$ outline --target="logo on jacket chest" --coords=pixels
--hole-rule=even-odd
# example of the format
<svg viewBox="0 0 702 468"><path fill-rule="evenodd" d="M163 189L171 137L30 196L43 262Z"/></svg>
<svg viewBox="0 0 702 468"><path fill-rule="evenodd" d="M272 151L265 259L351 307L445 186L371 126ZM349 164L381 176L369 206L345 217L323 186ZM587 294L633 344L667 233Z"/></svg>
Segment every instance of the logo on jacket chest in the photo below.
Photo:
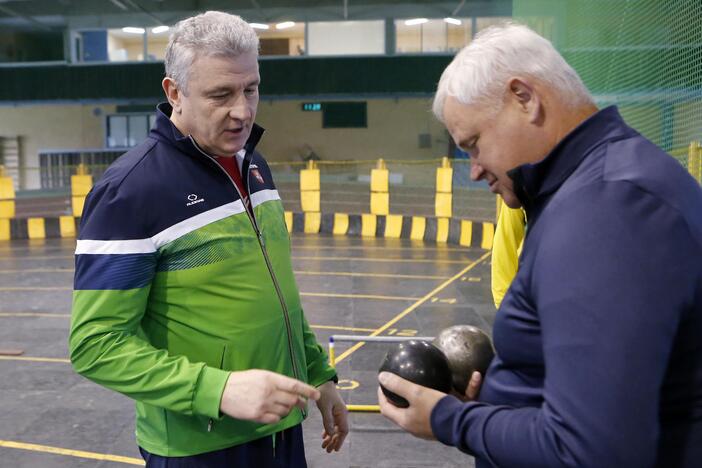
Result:
<svg viewBox="0 0 702 468"><path fill-rule="evenodd" d="M205 201L204 199L195 194L191 194L187 196L188 203L187 201L186 206L191 206Z"/></svg>

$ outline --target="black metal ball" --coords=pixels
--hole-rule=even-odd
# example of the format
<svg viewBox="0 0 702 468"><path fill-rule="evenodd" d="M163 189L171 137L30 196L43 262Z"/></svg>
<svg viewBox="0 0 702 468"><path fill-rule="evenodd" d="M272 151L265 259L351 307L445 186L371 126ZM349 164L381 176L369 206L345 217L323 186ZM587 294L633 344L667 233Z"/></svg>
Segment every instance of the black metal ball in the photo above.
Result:
<svg viewBox="0 0 702 468"><path fill-rule="evenodd" d="M387 371L395 374L416 384L435 389L445 393L449 392L451 388L451 373L448 360L440 350L427 341L410 340L405 342L401 342L396 346L388 351L381 365L379 372ZM389 401L398 407L405 408L409 406L409 402L405 399L381 386L381 389Z"/></svg>

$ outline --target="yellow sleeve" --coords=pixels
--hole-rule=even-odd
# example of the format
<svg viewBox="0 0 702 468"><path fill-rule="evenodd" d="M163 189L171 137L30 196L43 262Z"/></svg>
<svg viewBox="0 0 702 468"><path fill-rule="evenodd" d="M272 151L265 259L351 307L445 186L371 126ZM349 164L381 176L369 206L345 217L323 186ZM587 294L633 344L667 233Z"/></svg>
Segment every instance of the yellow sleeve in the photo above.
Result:
<svg viewBox="0 0 702 468"><path fill-rule="evenodd" d="M509 208L503 201L497 223L492 252L491 271L491 286L493 298L496 308L499 307L517 271L519 255L525 233L526 218L524 210L520 208L515 209Z"/></svg>

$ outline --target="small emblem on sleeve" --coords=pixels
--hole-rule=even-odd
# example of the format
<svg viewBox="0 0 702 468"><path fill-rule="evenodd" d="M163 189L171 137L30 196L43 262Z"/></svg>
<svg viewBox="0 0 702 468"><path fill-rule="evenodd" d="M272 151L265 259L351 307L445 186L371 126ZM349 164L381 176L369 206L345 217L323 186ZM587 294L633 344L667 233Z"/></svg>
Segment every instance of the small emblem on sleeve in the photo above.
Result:
<svg viewBox="0 0 702 468"><path fill-rule="evenodd" d="M252 169L251 172L260 184L264 184L265 182L258 169Z"/></svg>

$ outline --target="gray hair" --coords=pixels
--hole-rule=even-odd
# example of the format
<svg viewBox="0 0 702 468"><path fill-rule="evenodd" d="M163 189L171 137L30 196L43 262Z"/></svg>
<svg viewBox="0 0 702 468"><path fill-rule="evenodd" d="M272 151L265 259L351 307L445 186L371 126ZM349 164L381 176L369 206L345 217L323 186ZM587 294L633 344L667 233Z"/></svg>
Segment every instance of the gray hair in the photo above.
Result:
<svg viewBox="0 0 702 468"><path fill-rule="evenodd" d="M531 77L548 85L563 97L564 101L574 108L593 102L591 95L578 75L556 50L549 41L523 25L509 22L490 27L478 33L473 41L459 52L442 74L433 103L433 112L438 119L443 122L443 112L446 99L449 95L464 105L483 104L494 113L500 110L508 79L514 76Z"/></svg>
<svg viewBox="0 0 702 468"><path fill-rule="evenodd" d="M207 11L207 12L182 20L175 25L169 39L165 55L165 74L174 80L176 84L182 91L187 92L188 76L192 65L198 56L236 57L251 52L258 53L259 41L257 34L251 26L239 16L217 11Z"/></svg>

